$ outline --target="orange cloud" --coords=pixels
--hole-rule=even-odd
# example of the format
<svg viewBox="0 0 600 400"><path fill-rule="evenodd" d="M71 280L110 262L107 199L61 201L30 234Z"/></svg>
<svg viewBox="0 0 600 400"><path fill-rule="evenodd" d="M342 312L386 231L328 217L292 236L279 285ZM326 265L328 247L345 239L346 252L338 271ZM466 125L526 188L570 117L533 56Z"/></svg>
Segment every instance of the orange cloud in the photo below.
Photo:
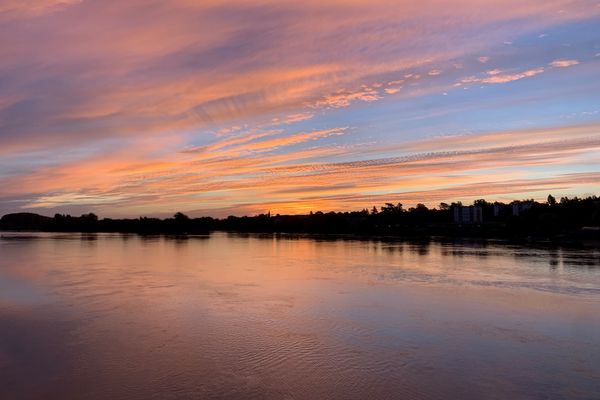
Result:
<svg viewBox="0 0 600 400"><path fill-rule="evenodd" d="M381 99L381 97L376 89L369 87L364 87L355 91L340 90L334 94L324 96L321 100L316 101L311 107L316 108L327 107L336 108L347 107L354 101L374 102Z"/></svg>
<svg viewBox="0 0 600 400"><path fill-rule="evenodd" d="M553 61L549 64L550 66L557 68L564 68L580 64L578 60L570 59L571 60L565 59L558 59Z"/></svg>
<svg viewBox="0 0 600 400"><path fill-rule="evenodd" d="M512 131L483 134L440 137L384 148L386 152L403 150L404 156L341 161L345 158L364 157L367 153L364 148L310 147L278 154L276 149L292 144L305 144L343 133L343 128L292 134L287 137L258 136L254 141L231 142L230 138L220 139L230 145L214 147L201 153L176 153L163 160L147 160L146 151L133 152L129 149L66 166L41 169L30 175L2 183L6 193L29 193L31 199L24 207L36 209L78 204L100 212L123 208L123 212L168 213L175 208L186 211L199 209L201 204L204 210L219 210L225 207L229 212L239 205L240 210L271 210L275 212L299 212L312 209L349 209L366 206L391 199L406 202L433 202L472 196L495 196L547 190L559 191L594 184L598 174L574 174L568 178L550 174L532 181L527 181L525 169L540 166L574 165L600 149L600 131L597 124L548 130ZM375 154L385 151L372 144ZM255 201L259 192L261 201Z"/></svg>
<svg viewBox="0 0 600 400"><path fill-rule="evenodd" d="M202 1L177 0L148 7L140 1L115 2L12 0L2 3L1 21L19 16L23 23L2 25L0 53L5 70L10 72L2 91L9 96L23 96L24 100L10 108L11 119L20 121L16 126L11 124L2 130L3 153L92 141L109 136L137 135L191 129L274 113L296 114L306 104L328 107L345 107L355 101L372 102L380 98L374 87L336 92L340 88L360 88L360 84L377 82L379 77L410 75L407 70L422 69L412 77L438 71L430 68L433 63L453 62L458 58L483 50L495 37L477 39L467 33L501 23L532 18L528 23L512 27L511 34L533 31L542 27L591 17L599 11L565 0L541 3L533 0L512 2L508 8L505 1L477 2L462 0L452 5L381 1L322 2L308 1L301 6L273 1L263 1L253 7L242 1ZM455 44L442 50L430 44L442 37ZM439 16L455 23L438 25ZM73 23L84 18L89 22L84 25ZM31 119L19 119L23 115L36 115ZM38 18L33 23L26 18Z"/></svg>
<svg viewBox="0 0 600 400"><path fill-rule="evenodd" d="M290 114L284 117L283 119L275 118L272 122L276 124L292 124L297 122L304 121L308 120L314 117L313 113L302 112L304 113L298 113Z"/></svg>
<svg viewBox="0 0 600 400"><path fill-rule="evenodd" d="M518 73L510 74L504 74L495 70L490 71L487 73L491 76L483 77L479 77L473 76L462 79L461 83L465 84L474 83L497 84L502 83L506 83L515 81L535 76L544 72L544 67L540 67Z"/></svg>

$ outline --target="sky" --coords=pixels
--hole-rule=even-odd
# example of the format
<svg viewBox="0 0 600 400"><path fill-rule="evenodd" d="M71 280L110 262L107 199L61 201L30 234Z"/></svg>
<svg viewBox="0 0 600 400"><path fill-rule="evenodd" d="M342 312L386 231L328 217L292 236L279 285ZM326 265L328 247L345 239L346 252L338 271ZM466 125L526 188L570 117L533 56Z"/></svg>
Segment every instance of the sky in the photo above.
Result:
<svg viewBox="0 0 600 400"><path fill-rule="evenodd" d="M265 212L297 214L320 210L359 210L388 202L437 206L440 202L523 199L600 194L600 0L464 0L444 1L322 0L289 1L143 0L0 0L0 215L11 212L64 213L75 215L90 212L106 217L166 216L180 211L192 216L252 215Z"/></svg>

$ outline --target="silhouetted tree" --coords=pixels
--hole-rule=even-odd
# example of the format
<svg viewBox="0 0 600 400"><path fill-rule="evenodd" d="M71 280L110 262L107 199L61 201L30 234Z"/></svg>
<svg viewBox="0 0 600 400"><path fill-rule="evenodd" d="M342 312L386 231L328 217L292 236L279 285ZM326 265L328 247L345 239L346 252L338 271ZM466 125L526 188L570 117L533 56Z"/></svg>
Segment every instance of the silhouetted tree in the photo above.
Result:
<svg viewBox="0 0 600 400"><path fill-rule="evenodd" d="M190 218L186 215L180 212L178 212L174 214L173 218L177 221L188 221L189 219Z"/></svg>
<svg viewBox="0 0 600 400"><path fill-rule="evenodd" d="M482 207L486 207L490 205L485 199L478 199L473 202L473 205Z"/></svg>
<svg viewBox="0 0 600 400"><path fill-rule="evenodd" d="M134 219L100 219L92 213L74 217L57 213L52 218L30 213L7 214L0 219L0 230L31 230L73 232L136 232L142 234L190 234L207 233L213 230L223 230L243 232L298 232L321 233L349 233L361 235L391 235L407 237L419 237L433 235L446 236L501 237L535 240L539 238L564 241L575 240L584 234L589 236L598 231L588 228L600 226L600 199L595 196L585 198L573 197L562 197L558 203L551 195L545 203L531 200L510 203L524 205L522 212L513 215L513 209L510 205L499 202L490 203L480 198L473 203L483 208L483 223L476 226L459 225L453 222L453 209L463 203L440 203L439 209L430 209L421 202L405 211L401 203L386 203L379 211L376 207L350 212L312 212L308 215L274 215L265 214L241 217L231 216L224 219L202 218L191 218L181 212L175 213L173 217L164 219L141 217Z"/></svg>
<svg viewBox="0 0 600 400"><path fill-rule="evenodd" d="M389 213L394 214L403 212L403 206L401 203L397 203L397 206L392 203L384 203L386 204L380 208L382 209L380 209L382 213Z"/></svg>

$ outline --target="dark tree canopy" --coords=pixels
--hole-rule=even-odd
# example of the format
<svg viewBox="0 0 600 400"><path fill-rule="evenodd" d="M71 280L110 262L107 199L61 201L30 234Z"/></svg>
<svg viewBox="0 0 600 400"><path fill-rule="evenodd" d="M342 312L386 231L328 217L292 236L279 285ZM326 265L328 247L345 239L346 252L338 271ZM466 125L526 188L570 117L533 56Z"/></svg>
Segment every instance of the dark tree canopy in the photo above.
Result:
<svg viewBox="0 0 600 400"><path fill-rule="evenodd" d="M562 197L558 203L553 196L549 195L546 202L541 203L531 200L516 201L508 204L477 199L471 207L476 207L482 219L465 225L462 220L457 221L455 211L461 211L462 202L442 203L436 208L428 208L423 202L406 210L401 203L386 203L382 205L351 212L328 212L318 211L305 215L274 215L270 213L240 217L232 216L222 219L208 217L192 218L180 212L175 213L172 218L163 219L144 217L133 219L100 219L92 212L77 217L59 214L49 217L28 213L7 214L0 219L0 230L17 230L71 232L132 232L146 234L204 234L216 230L248 232L291 232L344 234L409 237L436 236L454 236L520 238L531 240L578 240L582 238L597 238L600 234L600 199L595 196L584 198L572 198Z"/></svg>

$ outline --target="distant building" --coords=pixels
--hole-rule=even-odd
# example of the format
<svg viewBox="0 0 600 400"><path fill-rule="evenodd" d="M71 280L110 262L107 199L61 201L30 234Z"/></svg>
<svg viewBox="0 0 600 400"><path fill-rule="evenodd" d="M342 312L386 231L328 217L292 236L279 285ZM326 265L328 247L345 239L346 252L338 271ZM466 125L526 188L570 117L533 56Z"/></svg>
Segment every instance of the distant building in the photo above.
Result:
<svg viewBox="0 0 600 400"><path fill-rule="evenodd" d="M481 206L455 206L454 209L454 222L458 224L481 224L483 221L482 215L483 215Z"/></svg>
<svg viewBox="0 0 600 400"><path fill-rule="evenodd" d="M513 202L512 205L512 215L515 216L520 216L520 214L532 208L533 204L533 202L526 201L528 202Z"/></svg>
<svg viewBox="0 0 600 400"><path fill-rule="evenodd" d="M493 209L493 213L494 217L499 217L500 214L502 210L503 205L499 204L494 204Z"/></svg>

